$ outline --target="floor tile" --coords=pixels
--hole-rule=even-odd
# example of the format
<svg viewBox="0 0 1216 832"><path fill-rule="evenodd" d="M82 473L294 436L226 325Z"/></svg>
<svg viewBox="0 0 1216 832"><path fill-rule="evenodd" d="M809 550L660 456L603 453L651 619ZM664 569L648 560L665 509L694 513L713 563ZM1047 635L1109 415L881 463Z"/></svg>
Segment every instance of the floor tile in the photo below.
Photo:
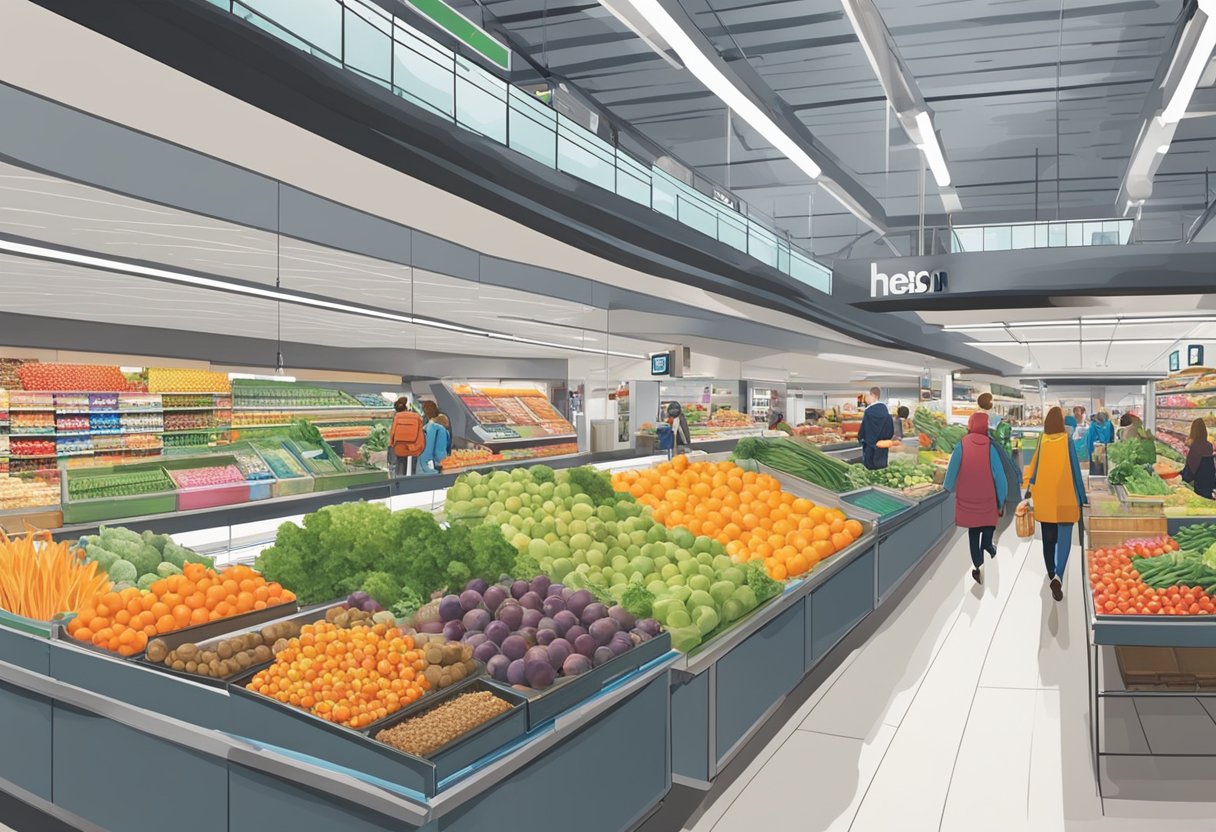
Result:
<svg viewBox="0 0 1216 832"><path fill-rule="evenodd" d="M750 787L737 798L713 828L713 832L755 832L759 830L822 830L826 832L846 832L853 820L853 815L896 729L883 725L871 740L861 740L806 731L795 731L765 765Z"/></svg>

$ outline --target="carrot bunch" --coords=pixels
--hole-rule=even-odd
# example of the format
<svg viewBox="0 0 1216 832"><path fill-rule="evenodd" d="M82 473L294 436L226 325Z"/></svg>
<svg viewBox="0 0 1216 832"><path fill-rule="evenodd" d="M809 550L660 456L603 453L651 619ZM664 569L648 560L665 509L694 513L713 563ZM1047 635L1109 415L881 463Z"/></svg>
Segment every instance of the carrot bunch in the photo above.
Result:
<svg viewBox="0 0 1216 832"><path fill-rule="evenodd" d="M12 539L0 531L0 608L21 616L46 621L60 613L77 611L111 589L111 583L95 563L85 563L82 552L65 542L54 542L49 532L34 532Z"/></svg>

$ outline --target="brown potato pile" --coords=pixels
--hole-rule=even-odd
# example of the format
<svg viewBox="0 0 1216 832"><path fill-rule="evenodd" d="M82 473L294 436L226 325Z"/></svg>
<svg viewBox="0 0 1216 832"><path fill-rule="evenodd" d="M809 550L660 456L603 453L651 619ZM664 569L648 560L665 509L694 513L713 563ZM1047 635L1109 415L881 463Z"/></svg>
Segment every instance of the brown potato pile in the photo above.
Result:
<svg viewBox="0 0 1216 832"><path fill-rule="evenodd" d="M290 640L300 634L300 626L293 621L269 625L258 632L251 632L225 639L210 647L205 648L193 643L185 643L171 650L163 639L156 639L148 643L146 657L148 661L162 664L173 669L207 677L224 678L238 674L251 667L269 662Z"/></svg>

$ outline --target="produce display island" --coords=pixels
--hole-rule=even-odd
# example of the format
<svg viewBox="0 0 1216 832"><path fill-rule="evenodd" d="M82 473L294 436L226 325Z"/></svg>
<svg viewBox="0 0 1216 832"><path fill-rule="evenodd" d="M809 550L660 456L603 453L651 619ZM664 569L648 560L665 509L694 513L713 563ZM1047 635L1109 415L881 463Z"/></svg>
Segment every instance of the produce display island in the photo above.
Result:
<svg viewBox="0 0 1216 832"><path fill-rule="evenodd" d="M10 740L0 748L0 788L69 823L127 830L162 830L166 816L179 828L204 830L269 828L380 830L410 828L432 830L533 829L536 818L508 810L524 791L546 794L546 815L579 819L579 829L613 832L635 828L664 799L673 782L706 789L798 685L858 624L889 600L953 529L953 497L940 491L920 499L902 498L902 509L882 517L798 478L761 467L794 497L845 511L859 526L859 537L801 577L786 582L779 594L685 654L672 649L666 633L588 674L533 697L504 694L512 706L506 713L431 761L409 758L360 734L222 684L210 684L90 648L50 628L44 632L8 615L0 621L0 733ZM107 748L107 764L138 775L146 795L137 805L99 774L92 761L98 748ZM432 490L379 498L394 505L444 505L447 483L431 477ZM655 464L653 459L608 461L596 467L619 472Z"/></svg>

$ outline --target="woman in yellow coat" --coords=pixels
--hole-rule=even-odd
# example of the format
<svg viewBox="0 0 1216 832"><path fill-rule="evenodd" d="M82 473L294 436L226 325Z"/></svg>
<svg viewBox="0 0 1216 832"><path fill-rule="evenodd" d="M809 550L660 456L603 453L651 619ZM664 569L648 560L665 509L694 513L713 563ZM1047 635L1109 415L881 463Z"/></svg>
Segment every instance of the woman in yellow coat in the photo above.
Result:
<svg viewBox="0 0 1216 832"><path fill-rule="evenodd" d="M1088 503L1075 446L1066 428L1062 409L1053 406L1045 418L1043 436L1031 461L1029 487L1025 496L1033 502L1035 518L1041 527L1045 563L1053 597L1057 601L1063 600L1062 581L1071 547L1073 527L1080 520L1080 507Z"/></svg>

